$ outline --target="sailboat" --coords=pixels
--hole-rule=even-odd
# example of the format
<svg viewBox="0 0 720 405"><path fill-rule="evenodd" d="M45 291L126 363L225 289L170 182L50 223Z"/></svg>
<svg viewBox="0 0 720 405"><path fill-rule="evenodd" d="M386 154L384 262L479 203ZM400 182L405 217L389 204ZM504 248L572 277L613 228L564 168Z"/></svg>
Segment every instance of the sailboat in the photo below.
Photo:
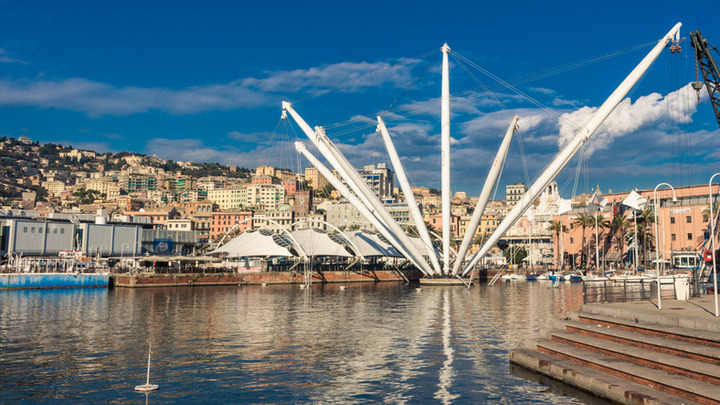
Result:
<svg viewBox="0 0 720 405"><path fill-rule="evenodd" d="M159 389L159 385L154 384L150 384L149 380L150 376L151 349L151 344L150 342L148 354L148 359L147 376L146 383L142 385L135 386L135 391L142 392L148 392L155 391Z"/></svg>

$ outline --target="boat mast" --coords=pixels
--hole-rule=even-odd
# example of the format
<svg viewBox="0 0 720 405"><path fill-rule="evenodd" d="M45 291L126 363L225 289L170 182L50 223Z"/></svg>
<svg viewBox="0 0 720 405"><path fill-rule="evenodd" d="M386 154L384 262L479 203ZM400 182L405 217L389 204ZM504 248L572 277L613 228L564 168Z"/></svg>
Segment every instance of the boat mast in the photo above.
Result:
<svg viewBox="0 0 720 405"><path fill-rule="evenodd" d="M150 341L149 346L148 361L147 374L146 385L148 386L150 385L149 381L150 373L151 355L151 343Z"/></svg>
<svg viewBox="0 0 720 405"><path fill-rule="evenodd" d="M464 269L462 275L467 274L475 265L482 256L487 253L517 220L531 205L544 189L567 164L590 138L604 121L642 76L671 40L678 40L681 23L677 23L657 44L598 109L584 127L580 129L574 138L566 145L541 174L516 205L508 214L495 231Z"/></svg>
<svg viewBox="0 0 720 405"><path fill-rule="evenodd" d="M512 119L511 123L505 135L491 167L474 210L461 245L457 253L457 257L453 265L452 275L456 275L471 244L488 202L506 159L512 138L517 128L519 118L516 114Z"/></svg>
<svg viewBox="0 0 720 405"><path fill-rule="evenodd" d="M441 268L432 243L422 215L413 194L402 163L398 155L388 131L381 117L378 115L378 129L381 133L389 156L408 206L412 218L418 231L418 235L423 242L428 252L428 254L436 274L441 274Z"/></svg>
<svg viewBox="0 0 720 405"><path fill-rule="evenodd" d="M448 56L450 49L446 42L441 49L443 54L442 77L441 100L441 183L442 226L443 228L442 236L443 242L443 274L449 274L450 256L450 238L451 230L450 226L451 210L450 195L451 191L450 182L450 123L449 94L449 79Z"/></svg>

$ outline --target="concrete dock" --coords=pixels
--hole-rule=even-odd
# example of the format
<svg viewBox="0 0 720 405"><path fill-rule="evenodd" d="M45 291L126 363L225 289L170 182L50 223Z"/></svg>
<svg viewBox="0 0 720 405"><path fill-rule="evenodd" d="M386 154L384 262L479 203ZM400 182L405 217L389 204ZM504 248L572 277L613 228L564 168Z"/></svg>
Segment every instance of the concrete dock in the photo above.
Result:
<svg viewBox="0 0 720 405"><path fill-rule="evenodd" d="M525 347L514 349L510 354L510 362L555 379L605 399L624 404L720 404L720 318L716 317L714 299L711 294L685 301L662 300L662 309L658 309L655 301L641 301L622 303L599 303L582 305L579 311L556 323L553 329L543 332L540 338L526 341Z"/></svg>

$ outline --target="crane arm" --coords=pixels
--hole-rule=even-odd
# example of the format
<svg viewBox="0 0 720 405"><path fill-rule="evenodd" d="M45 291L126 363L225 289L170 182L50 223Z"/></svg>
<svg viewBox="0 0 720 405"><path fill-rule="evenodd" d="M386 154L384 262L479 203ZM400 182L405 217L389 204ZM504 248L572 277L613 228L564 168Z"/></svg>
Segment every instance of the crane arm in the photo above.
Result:
<svg viewBox="0 0 720 405"><path fill-rule="evenodd" d="M695 51L695 56L698 66L702 73L706 88L719 125L720 127L720 71L717 64L712 55L711 48L718 54L718 50L704 39L699 30L690 33L691 43ZM699 92L701 84L696 82L692 86Z"/></svg>

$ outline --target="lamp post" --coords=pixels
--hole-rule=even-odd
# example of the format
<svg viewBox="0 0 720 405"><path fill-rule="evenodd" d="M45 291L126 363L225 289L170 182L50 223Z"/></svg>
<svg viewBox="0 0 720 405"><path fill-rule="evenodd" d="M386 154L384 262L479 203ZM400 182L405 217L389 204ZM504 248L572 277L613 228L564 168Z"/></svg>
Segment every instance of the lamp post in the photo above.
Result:
<svg viewBox="0 0 720 405"><path fill-rule="evenodd" d="M661 309L661 290L660 269L659 248L658 217L658 207L659 209L657 194L657 189L663 185L668 186L672 190L673 194L673 201L677 201L676 194L674 188L670 184L666 183L659 183L654 189L654 199L655 219L654 223L655 227L656 243L656 265L658 296L658 309Z"/></svg>
<svg viewBox="0 0 720 405"><path fill-rule="evenodd" d="M720 175L720 173L716 173L710 178L709 185L709 195L710 213L711 235L710 233L711 241L712 256L713 270L713 287L714 291L715 313L716 317L720 316L720 313L718 307L717 279L715 244L715 231L714 212L714 208L712 190L712 181L715 176Z"/></svg>

